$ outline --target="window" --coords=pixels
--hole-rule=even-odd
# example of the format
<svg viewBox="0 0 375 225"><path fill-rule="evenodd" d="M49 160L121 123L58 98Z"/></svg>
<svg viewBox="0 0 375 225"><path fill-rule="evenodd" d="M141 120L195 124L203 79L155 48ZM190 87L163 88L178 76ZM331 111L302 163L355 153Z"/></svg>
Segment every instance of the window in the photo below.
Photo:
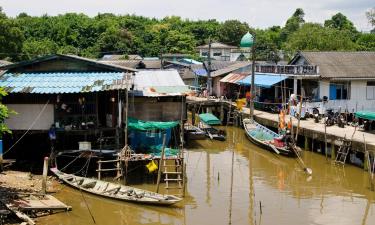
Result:
<svg viewBox="0 0 375 225"><path fill-rule="evenodd" d="M375 81L369 81L367 82L366 91L366 99L371 100L375 100Z"/></svg>
<svg viewBox="0 0 375 225"><path fill-rule="evenodd" d="M303 92L303 96L311 100L318 100L319 98L319 81L315 80L309 80L311 81L302 83L303 87L302 88Z"/></svg>
<svg viewBox="0 0 375 225"><path fill-rule="evenodd" d="M332 82L330 83L329 94L330 94L329 99L332 100L341 100L350 99L350 82Z"/></svg>
<svg viewBox="0 0 375 225"><path fill-rule="evenodd" d="M201 56L208 56L208 52L206 51L202 51Z"/></svg>
<svg viewBox="0 0 375 225"><path fill-rule="evenodd" d="M213 56L221 56L222 55L221 51L219 52L215 52L214 51Z"/></svg>

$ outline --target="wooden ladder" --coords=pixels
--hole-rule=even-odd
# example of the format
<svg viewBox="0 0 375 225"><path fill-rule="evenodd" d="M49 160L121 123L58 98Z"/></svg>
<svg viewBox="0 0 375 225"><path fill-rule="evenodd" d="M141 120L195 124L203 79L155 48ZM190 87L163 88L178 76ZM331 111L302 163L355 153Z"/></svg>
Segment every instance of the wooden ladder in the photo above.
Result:
<svg viewBox="0 0 375 225"><path fill-rule="evenodd" d="M163 173L165 177L164 180L166 184L165 187L166 190L175 189L182 190L184 185L183 182L184 182L183 171L183 162L182 158L178 157L174 159L165 159L163 162L163 166L164 170ZM173 165L167 163L167 161L173 161ZM176 185L170 185L170 182L172 182ZM179 194L178 192L178 195L182 195L181 190Z"/></svg>
<svg viewBox="0 0 375 225"><path fill-rule="evenodd" d="M117 159L111 160L107 160L103 161L101 160L97 161L98 165L98 169L96 171L98 174L98 180L101 180L101 172L116 171L117 173L115 178L113 179L116 180L117 180L121 178L122 176L121 159L118 157ZM113 168L108 168L104 169L102 168L102 164L106 164L107 163L115 163L115 167Z"/></svg>
<svg viewBox="0 0 375 225"><path fill-rule="evenodd" d="M336 158L334 163L337 164L341 164L345 165L346 159L348 154L349 154L351 147L351 141L347 140L344 139L341 146L340 147L337 153Z"/></svg>

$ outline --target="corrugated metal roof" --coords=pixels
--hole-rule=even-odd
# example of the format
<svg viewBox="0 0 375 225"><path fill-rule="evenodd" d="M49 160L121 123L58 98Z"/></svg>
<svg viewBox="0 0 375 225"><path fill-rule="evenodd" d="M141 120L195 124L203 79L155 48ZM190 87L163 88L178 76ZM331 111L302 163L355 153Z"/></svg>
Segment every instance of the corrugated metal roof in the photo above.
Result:
<svg viewBox="0 0 375 225"><path fill-rule="evenodd" d="M123 79L125 73L119 72L76 72L72 73L56 72L51 73L6 73L0 77L0 86L4 88L7 91L13 93L37 93L44 94L67 93L89 92L111 90L123 89L126 87Z"/></svg>
<svg viewBox="0 0 375 225"><path fill-rule="evenodd" d="M241 80L247 76L248 76L248 74L242 73L231 73L229 74L220 80L220 82L232 83L236 83L237 81Z"/></svg>
<svg viewBox="0 0 375 225"><path fill-rule="evenodd" d="M143 71L139 71L136 75L134 79L134 83L135 95L148 96L175 96L187 94L191 92L188 87L184 83L179 74L177 70L145 70Z"/></svg>

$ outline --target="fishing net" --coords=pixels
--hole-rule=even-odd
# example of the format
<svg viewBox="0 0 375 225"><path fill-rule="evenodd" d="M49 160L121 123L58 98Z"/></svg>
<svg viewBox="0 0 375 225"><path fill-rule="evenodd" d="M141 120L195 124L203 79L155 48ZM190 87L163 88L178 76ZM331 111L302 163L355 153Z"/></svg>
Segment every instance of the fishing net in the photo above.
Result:
<svg viewBox="0 0 375 225"><path fill-rule="evenodd" d="M152 130L163 130L172 128L178 125L180 123L177 121L166 122L152 121L146 121L140 120L133 118L129 118L128 121L128 129L131 130L149 131Z"/></svg>

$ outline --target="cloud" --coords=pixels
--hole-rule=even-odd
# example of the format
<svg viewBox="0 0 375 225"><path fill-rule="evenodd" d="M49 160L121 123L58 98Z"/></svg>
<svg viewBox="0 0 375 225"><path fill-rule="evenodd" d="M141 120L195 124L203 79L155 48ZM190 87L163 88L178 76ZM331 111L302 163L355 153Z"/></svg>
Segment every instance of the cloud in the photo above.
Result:
<svg viewBox="0 0 375 225"><path fill-rule="evenodd" d="M197 20L198 19L216 19L220 21L224 21L230 19L237 19L246 22L255 27L262 28L278 25L283 26L288 18L292 15L296 8L300 8L304 9L307 21L322 23L336 13L341 12L354 22L354 23L359 30L371 30L365 15L365 11L374 5L373 0L302 0L194 0L185 1L179 0L121 0L66 0L62 1L50 0L34 0L30 1L24 0L2 0L0 4L8 16L15 16L22 12L37 16L45 14L54 15L70 12L84 13L90 16L96 16L99 12L103 13L108 12L116 14L133 14L151 17L162 18L166 16L176 15L185 18Z"/></svg>

